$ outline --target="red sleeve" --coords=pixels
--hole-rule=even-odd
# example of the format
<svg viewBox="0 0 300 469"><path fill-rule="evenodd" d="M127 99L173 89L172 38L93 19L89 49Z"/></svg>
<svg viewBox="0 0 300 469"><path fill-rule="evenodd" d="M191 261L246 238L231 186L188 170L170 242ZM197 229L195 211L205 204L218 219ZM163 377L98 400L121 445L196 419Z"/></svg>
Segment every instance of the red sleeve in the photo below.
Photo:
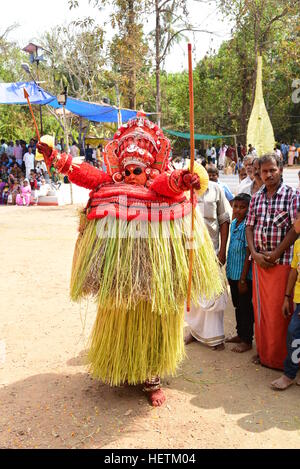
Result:
<svg viewBox="0 0 300 469"><path fill-rule="evenodd" d="M91 190L95 190L100 185L106 182L112 182L112 178L107 174L101 170L85 162L81 163L73 163L70 155L64 153L60 155L55 154L54 158L52 159L52 163L60 173L67 175L69 180L73 183L77 185Z"/></svg>
<svg viewBox="0 0 300 469"><path fill-rule="evenodd" d="M183 170L175 170L170 174L164 172L155 178L150 187L150 189L161 195L169 197L175 197L173 196L183 195L184 191L180 188L179 188L182 181Z"/></svg>
<svg viewBox="0 0 300 469"><path fill-rule="evenodd" d="M98 186L106 182L112 182L112 178L104 172L97 168L85 162L75 166L74 164L70 166L70 168L67 174L68 177L71 182L76 184L79 186L87 188L93 190L97 189Z"/></svg>

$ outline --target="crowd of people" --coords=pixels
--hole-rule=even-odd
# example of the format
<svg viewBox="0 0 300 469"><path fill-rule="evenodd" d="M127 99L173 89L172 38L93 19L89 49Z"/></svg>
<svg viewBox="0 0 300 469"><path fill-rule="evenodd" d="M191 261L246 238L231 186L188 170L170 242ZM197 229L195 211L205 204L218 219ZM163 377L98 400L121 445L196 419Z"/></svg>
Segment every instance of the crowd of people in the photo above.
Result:
<svg viewBox="0 0 300 469"><path fill-rule="evenodd" d="M186 344L196 340L218 350L224 349L225 342L234 343L233 351L239 353L250 350L255 336L257 354L253 359L253 363L284 371L283 375L271 384L273 389L284 390L294 383L299 366L300 353L295 355L295 347L300 345L300 280L297 275L300 270L300 241L297 234L300 230L300 192L284 184L282 174L284 164L289 162L290 152L298 152L296 143L285 152L278 148L271 154L258 158L255 150L250 144L247 152L242 145L238 145L238 156L234 147L222 145L218 151L213 147L209 147L209 153L199 160L207 169L210 181L207 192L198 199L199 205L220 263L225 269L236 317L236 336L226 339L224 331L224 313L228 298L226 290L217 300L207 301L204 297L198 306L193 305L186 319L191 330L185 339ZM35 161L36 140L31 139L28 145L23 141L9 142L1 141L0 156L0 203L27 206L36 202L37 196L48 184L60 184L58 173L52 167L50 179L44 161ZM219 181L219 172L229 166L239 173L240 182L235 196L225 184ZM86 161L98 167L103 167L101 145L95 151L87 145L84 156ZM77 144L73 142L69 152L75 159L81 153ZM55 146L58 151L64 151L64 146L62 141ZM293 299L297 308L292 312Z"/></svg>
<svg viewBox="0 0 300 469"><path fill-rule="evenodd" d="M3 139L1 139L0 154L0 205L13 205L26 206L38 204L38 197L53 193L53 190L58 189L63 181L67 183L67 178L62 179L54 167L50 167L50 176L43 160L40 161L36 159L36 146L37 142L33 137L28 143L24 140L9 141L8 143ZM102 154L102 147L100 144L94 151L88 143L84 151L80 150L79 145L73 140L70 150L71 157L78 157L82 155L85 160L96 167L103 167ZM66 151L66 147L63 139L55 142L55 148L60 152Z"/></svg>
<svg viewBox="0 0 300 469"><path fill-rule="evenodd" d="M240 183L235 196L218 180L219 170L212 162L206 166L210 180L208 190L198 202L203 205L203 215L221 264L226 266L226 272L236 316L236 335L225 340L224 327L224 313L227 302L226 293L215 302L208 302L204 299L200 307L194 307L186 317L190 330L185 339L186 344L196 340L212 347L216 350L223 350L225 342L234 343L233 352L242 353L252 349L252 343L255 335L257 354L253 358L253 363L284 371L283 375L271 383L271 387L276 390L284 390L294 383L299 368L300 358L300 276L300 243L297 239L300 232L300 192L284 184L282 176L284 159L275 152L259 158L250 153L243 158L243 165L240 169ZM226 199L230 202L233 210L231 215ZM293 314L293 300L297 306Z"/></svg>
<svg viewBox="0 0 300 469"><path fill-rule="evenodd" d="M247 147L240 143L236 146L231 144L227 145L223 143L219 146L209 145L205 152L205 159L208 164L213 164L222 170L230 167L235 174L237 174L242 166L244 158L249 155L257 157L256 149L250 144ZM300 143L294 141L290 144L283 142L277 143L274 149L274 153L280 158L284 166L292 166L300 163Z"/></svg>

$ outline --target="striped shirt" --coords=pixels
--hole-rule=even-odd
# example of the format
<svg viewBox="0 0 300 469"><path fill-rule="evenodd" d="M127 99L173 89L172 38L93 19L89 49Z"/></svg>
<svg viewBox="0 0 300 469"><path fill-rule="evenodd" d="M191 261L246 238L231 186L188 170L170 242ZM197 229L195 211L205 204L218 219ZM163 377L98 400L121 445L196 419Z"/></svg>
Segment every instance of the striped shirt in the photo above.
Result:
<svg viewBox="0 0 300 469"><path fill-rule="evenodd" d="M246 225L254 227L254 246L257 252L268 251L272 251L277 248L279 244L283 241L288 232L291 228L296 216L300 200L300 196L298 192L283 183L281 183L277 191L272 197L268 199L265 185L253 196L250 205ZM285 251L278 261L279 264L288 265L292 262L293 246Z"/></svg>
<svg viewBox="0 0 300 469"><path fill-rule="evenodd" d="M246 257L247 247L247 243L245 231L246 229L246 219L237 226L237 221L238 220L234 219L231 225L230 234L230 242L228 250L227 258L226 271L227 278L233 280L240 280L241 275L243 270ZM252 272L250 266L249 272L247 278L252 280Z"/></svg>

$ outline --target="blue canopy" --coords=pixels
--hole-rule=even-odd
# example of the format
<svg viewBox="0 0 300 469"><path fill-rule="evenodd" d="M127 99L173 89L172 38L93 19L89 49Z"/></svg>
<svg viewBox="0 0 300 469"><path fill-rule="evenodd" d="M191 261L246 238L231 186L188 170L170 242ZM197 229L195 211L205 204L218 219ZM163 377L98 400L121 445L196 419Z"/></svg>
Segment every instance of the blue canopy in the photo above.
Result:
<svg viewBox="0 0 300 469"><path fill-rule="evenodd" d="M65 108L69 111L75 114L83 117L91 121L96 122L118 122L118 108L109 105L103 104L101 105L78 100L73 98L68 97L67 102ZM137 115L137 111L129 110L125 109L121 109L122 122L126 122ZM63 107L58 104L56 97L49 105L56 109Z"/></svg>
<svg viewBox="0 0 300 469"><path fill-rule="evenodd" d="M8 104L27 105L27 101L24 95L24 89L25 87L30 97L30 102L33 104L47 104L53 101L54 97L39 87L33 82L18 82L16 83L0 83L0 104Z"/></svg>
<svg viewBox="0 0 300 469"><path fill-rule="evenodd" d="M62 106L58 104L56 97L48 93L40 87L35 82L18 82L16 83L0 83L0 104L10 104L27 105L27 101L24 95L24 87L28 91L31 104L43 105L47 104L56 109L58 108L62 108ZM94 122L118 122L118 108L105 104L97 104L79 100L68 97L65 108L72 113ZM126 122L137 115L137 111L125 109L121 109L122 122Z"/></svg>

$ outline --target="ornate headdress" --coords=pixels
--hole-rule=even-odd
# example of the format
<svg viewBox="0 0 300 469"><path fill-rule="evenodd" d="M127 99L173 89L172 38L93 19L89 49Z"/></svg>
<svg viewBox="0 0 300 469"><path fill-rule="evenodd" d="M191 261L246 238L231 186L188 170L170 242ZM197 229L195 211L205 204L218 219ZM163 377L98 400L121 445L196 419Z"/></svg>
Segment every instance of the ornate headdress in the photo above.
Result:
<svg viewBox="0 0 300 469"><path fill-rule="evenodd" d="M111 175L115 182L121 182L124 177L124 171L127 165L134 164L146 167L145 171L150 182L159 174L167 169L171 147L169 141L164 135L161 129L155 124L149 121L143 112L139 112L136 118L131 119L128 123L123 125L115 134L113 140L105 147L104 154L104 158L108 174Z"/></svg>

